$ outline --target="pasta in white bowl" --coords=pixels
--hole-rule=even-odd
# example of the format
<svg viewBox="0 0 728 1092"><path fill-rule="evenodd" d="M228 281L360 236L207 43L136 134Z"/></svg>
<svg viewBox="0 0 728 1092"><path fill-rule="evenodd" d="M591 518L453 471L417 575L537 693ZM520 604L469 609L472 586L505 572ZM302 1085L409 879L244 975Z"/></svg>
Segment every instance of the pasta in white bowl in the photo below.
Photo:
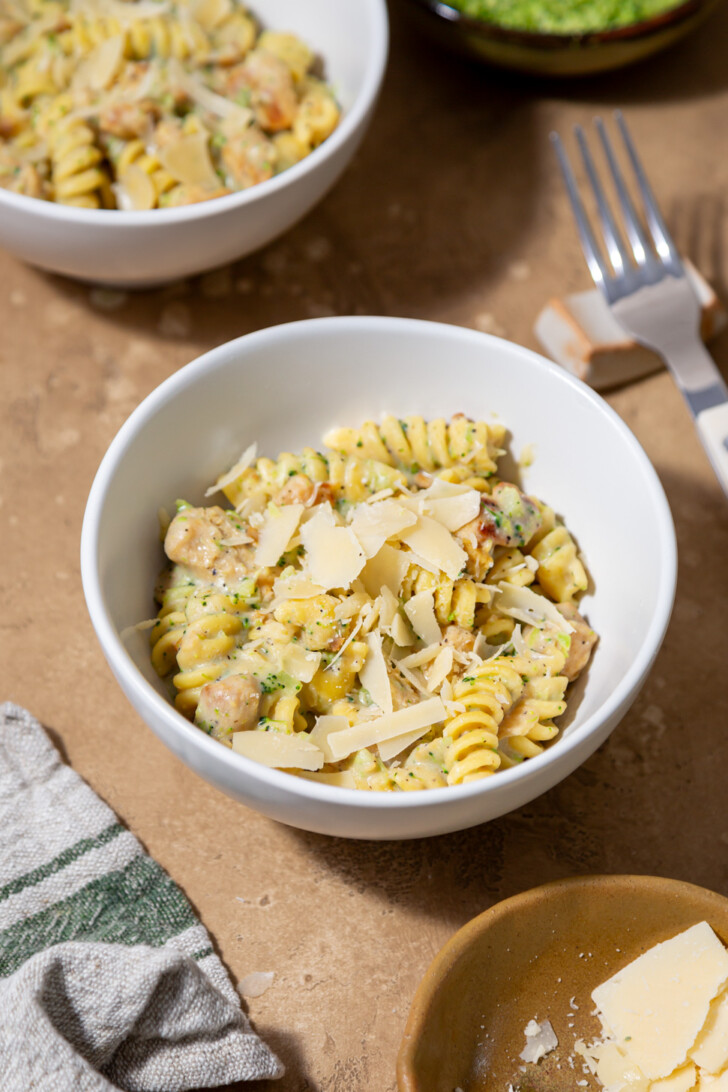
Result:
<svg viewBox="0 0 728 1092"><path fill-rule="evenodd" d="M384 318L317 319L261 331L213 350L165 382L133 414L107 452L89 497L82 541L83 584L96 633L122 688L148 724L177 755L218 787L275 819L320 832L360 838L408 838L459 830L518 808L568 775L602 743L632 703L658 651L672 607L676 549L669 510L654 470L629 430L596 394L535 354L493 337L439 324ZM163 558L153 513L184 498L180 512L164 521L172 568L157 585ZM269 767L271 747L299 745L298 766ZM426 721L392 733L392 719L413 710ZM587 670L565 690L588 656L595 632L599 639ZM155 583L160 598L160 626L150 617ZM248 449L255 437L262 453L299 452L272 459ZM427 791L405 791L411 770ZM469 515L478 522L472 542L461 519ZM520 470L513 460L527 447L533 455ZM581 663L567 662L575 645L582 645ZM446 751L462 737L464 752ZM228 492L204 495L212 483Z"/></svg>

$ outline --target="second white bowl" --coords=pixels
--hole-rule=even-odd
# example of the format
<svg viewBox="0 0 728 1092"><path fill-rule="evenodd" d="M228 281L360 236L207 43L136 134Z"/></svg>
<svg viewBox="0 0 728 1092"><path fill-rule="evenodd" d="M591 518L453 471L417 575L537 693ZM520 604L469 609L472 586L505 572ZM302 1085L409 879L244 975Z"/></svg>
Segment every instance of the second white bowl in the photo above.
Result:
<svg viewBox="0 0 728 1092"><path fill-rule="evenodd" d="M138 407L113 441L93 484L82 531L82 574L89 611L105 655L129 700L161 740L192 768L219 788L268 816L305 829L356 838L397 839L439 834L475 825L521 806L565 778L605 740L637 695L659 648L670 616L675 587L676 549L671 515L657 475L637 441L614 411L587 387L538 355L502 340L457 327L410 320L371 317L319 319L262 330L212 350L168 379ZM524 474L524 488L555 507L577 539L595 584L580 606L600 639L587 673L572 690L570 723L546 754L471 784L410 793L380 793L334 788L263 767L227 749L190 724L174 709L151 666L147 633L123 636L125 629L154 614L153 587L164 562L155 515L161 505L172 511L176 497L201 504L205 489L254 439L267 456L317 445L329 427L379 418L384 413L446 418L458 412L487 419L495 412L511 430L510 450L517 455L526 444L533 445L534 463Z"/></svg>
<svg viewBox="0 0 728 1092"><path fill-rule="evenodd" d="M267 0L251 7L269 27L296 32L323 59L325 74L342 108L342 120L332 135L303 161L270 180L240 192L195 205L139 212L81 209L18 195L0 188L0 245L28 263L89 282L119 286L144 287L177 279L236 260L262 247L294 224L332 187L354 154L369 124L386 66L389 30L384 0Z"/></svg>

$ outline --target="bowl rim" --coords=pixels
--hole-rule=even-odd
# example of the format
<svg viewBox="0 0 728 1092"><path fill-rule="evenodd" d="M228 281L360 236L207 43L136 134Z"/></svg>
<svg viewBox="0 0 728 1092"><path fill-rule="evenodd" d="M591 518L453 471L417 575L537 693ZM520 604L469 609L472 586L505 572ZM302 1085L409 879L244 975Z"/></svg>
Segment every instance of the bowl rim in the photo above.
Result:
<svg viewBox="0 0 728 1092"><path fill-rule="evenodd" d="M0 210L4 205L11 211L35 215L45 220L98 228L149 227L155 224L172 225L225 214L253 203L258 199L288 188L336 155L364 123L378 96L386 69L389 49L389 25L386 0L358 0L369 13L374 45L367 60L361 86L349 110L345 112L333 133L300 162L267 180L243 190L202 202L171 208L163 208L140 211L113 209L84 209L15 193L0 187Z"/></svg>
<svg viewBox="0 0 728 1092"><path fill-rule="evenodd" d="M240 771L244 782L247 775L270 790L324 804L356 804L365 809L448 809L453 803L488 793L502 794L509 786L540 780L543 770L564 760L603 724L619 714L651 667L662 642L672 613L677 573L677 551L675 531L669 505L657 473L633 433L610 405L588 386L540 354L502 338L452 324L387 316L335 316L302 320L264 328L216 346L176 371L148 394L127 419L109 445L93 481L84 514L81 537L81 575L86 604L101 648L124 690L138 694L147 707L151 706L167 729L210 758L211 763ZM411 793L374 793L328 785L270 768L236 753L201 732L147 681L129 654L107 608L97 563L102 511L107 491L121 461L140 433L163 405L218 365L222 367L243 348L241 359L264 343L285 342L347 328L353 338L371 331L397 333L410 331L451 340L465 340L502 354L520 357L531 366L547 369L556 381L574 389L616 428L644 473L657 513L656 539L661 569L656 608L639 653L605 702L572 734L534 760L500 772L498 777Z"/></svg>
<svg viewBox="0 0 728 1092"><path fill-rule="evenodd" d="M411 1066L418 1043L426 1029L427 1014L448 971L467 951L474 939L484 934L492 924L534 903L560 893L593 888L597 892L610 888L636 888L667 898L698 895L706 900L724 904L728 910L728 898L708 888L675 878L641 874L598 874L570 876L547 882L498 901L464 924L448 939L428 965L415 990L397 1056L396 1071L399 1092L416 1092Z"/></svg>
<svg viewBox="0 0 728 1092"><path fill-rule="evenodd" d="M438 19L455 27L460 26L474 36L533 48L584 47L638 39L649 36L691 17L718 0L682 0L673 7L644 19L622 26L588 31L559 33L552 31L539 31L506 26L481 20L464 13L448 0L410 0L415 6L427 11Z"/></svg>

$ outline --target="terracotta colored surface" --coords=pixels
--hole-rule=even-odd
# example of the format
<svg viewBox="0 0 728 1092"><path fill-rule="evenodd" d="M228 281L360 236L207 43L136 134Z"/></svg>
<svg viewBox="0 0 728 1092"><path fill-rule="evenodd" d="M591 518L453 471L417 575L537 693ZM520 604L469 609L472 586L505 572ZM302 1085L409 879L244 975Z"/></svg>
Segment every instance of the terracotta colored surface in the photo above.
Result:
<svg viewBox="0 0 728 1092"><path fill-rule="evenodd" d="M0 255L0 374L2 378L0 547L3 587L0 627L2 695L28 706L54 733L72 764L112 806L188 893L236 979L252 971L275 971L274 985L250 1005L251 1016L289 1066L279 1092L393 1092L397 1049L414 989L434 954L457 928L501 898L567 874L639 872L672 876L728 893L726 610L728 603L728 512L676 390L663 373L609 396L654 460L674 508L680 548L679 596L667 641L642 696L608 744L568 781L524 810L479 829L427 842L371 845L333 841L274 825L222 797L170 756L126 705L101 656L86 615L79 578L78 541L86 494L103 451L129 411L160 381L205 348L263 325L320 314L356 312L413 315L482 327L532 346L531 323L546 298L588 287L588 280L548 142L548 131L623 106L681 245L723 291L725 223L728 4L674 51L620 76L577 85L541 85L467 66L416 39L394 5L392 58L379 114L353 168L319 209L273 247L229 270L163 291L120 298L42 275ZM713 350L728 376L728 335Z"/></svg>
<svg viewBox="0 0 728 1092"><path fill-rule="evenodd" d="M702 921L707 921L724 943L728 941L728 899L689 884L646 876L604 876L557 881L503 901L464 927L437 957L417 992L397 1063L400 1092L440 1092L460 1087L472 1092L511 1087L528 1092L569 1092L582 1081L599 1088L574 1049L575 1041L596 1039L602 1032L590 997L593 989L653 946ZM519 1056L525 1045L524 1028L531 1020L550 1021L559 1045L539 1063L524 1066Z"/></svg>

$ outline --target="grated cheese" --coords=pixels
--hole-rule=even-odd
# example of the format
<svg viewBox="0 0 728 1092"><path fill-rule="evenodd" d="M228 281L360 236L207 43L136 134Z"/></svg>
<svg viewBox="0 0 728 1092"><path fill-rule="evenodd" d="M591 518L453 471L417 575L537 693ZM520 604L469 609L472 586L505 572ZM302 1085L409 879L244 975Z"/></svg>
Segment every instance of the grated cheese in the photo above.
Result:
<svg viewBox="0 0 728 1092"><path fill-rule="evenodd" d="M364 723L358 724L329 737L329 743L336 760L341 761L353 752L406 734L420 728L428 727L445 719L447 714L442 701L435 697Z"/></svg>

